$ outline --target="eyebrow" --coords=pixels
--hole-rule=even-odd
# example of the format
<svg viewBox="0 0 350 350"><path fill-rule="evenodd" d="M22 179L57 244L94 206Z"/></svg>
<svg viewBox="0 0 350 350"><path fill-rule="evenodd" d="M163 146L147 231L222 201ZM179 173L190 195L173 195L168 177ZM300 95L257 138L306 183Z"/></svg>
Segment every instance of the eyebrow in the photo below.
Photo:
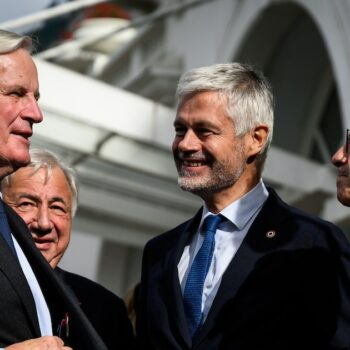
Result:
<svg viewBox="0 0 350 350"><path fill-rule="evenodd" d="M26 89L21 85L16 84L14 85L6 85L6 83L3 87L3 91L4 90L7 92L11 90L27 91L27 89Z"/></svg>
<svg viewBox="0 0 350 350"><path fill-rule="evenodd" d="M29 193L21 192L23 193L19 193L18 197L19 199L26 198L33 200L37 200L41 198L40 197Z"/></svg>
<svg viewBox="0 0 350 350"><path fill-rule="evenodd" d="M202 127L206 128L210 128L217 129L217 126L209 120L201 120L194 123L194 128L202 128ZM174 127L181 126L186 126L187 124L180 118L178 119L176 119L173 124Z"/></svg>
<svg viewBox="0 0 350 350"><path fill-rule="evenodd" d="M24 94L28 93L28 90L24 87L21 85L17 85L17 84L15 85L6 85L2 87L2 91L4 91L6 93L10 92L12 90L18 91ZM40 94L39 90L36 90L34 93L34 97L38 100L40 98Z"/></svg>
<svg viewBox="0 0 350 350"><path fill-rule="evenodd" d="M50 198L49 203L57 202L61 202L62 203L66 206L68 206L68 205L64 199L61 197L58 196Z"/></svg>

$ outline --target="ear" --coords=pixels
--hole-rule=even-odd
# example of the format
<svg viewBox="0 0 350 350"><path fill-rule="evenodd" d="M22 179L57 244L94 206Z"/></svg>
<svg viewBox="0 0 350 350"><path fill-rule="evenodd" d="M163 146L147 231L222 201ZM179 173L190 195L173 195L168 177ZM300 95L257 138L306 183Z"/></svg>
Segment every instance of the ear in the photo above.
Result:
<svg viewBox="0 0 350 350"><path fill-rule="evenodd" d="M267 125L263 124L255 127L249 134L249 138L248 155L249 158L254 157L263 149L266 143L269 131L269 129Z"/></svg>

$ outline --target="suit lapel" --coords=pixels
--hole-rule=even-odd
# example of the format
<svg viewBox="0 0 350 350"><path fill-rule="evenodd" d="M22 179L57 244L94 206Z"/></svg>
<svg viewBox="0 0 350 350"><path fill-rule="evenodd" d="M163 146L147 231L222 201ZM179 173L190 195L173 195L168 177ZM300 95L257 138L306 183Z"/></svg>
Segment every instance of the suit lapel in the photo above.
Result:
<svg viewBox="0 0 350 350"><path fill-rule="evenodd" d="M63 270L58 267L57 266L54 270L59 279L60 279L65 286L68 294L74 302L77 307L81 308L81 303L78 298L72 287L67 280L66 276L67 272Z"/></svg>
<svg viewBox="0 0 350 350"><path fill-rule="evenodd" d="M65 285L69 291L72 296L74 296L75 299L77 299L77 297L71 286L68 282L66 278L66 272L60 268L58 267L57 266L54 270L57 275L59 278ZM77 304L81 304L78 302L77 300Z"/></svg>
<svg viewBox="0 0 350 350"><path fill-rule="evenodd" d="M20 265L18 259L14 255L8 246L1 234L0 237L0 269L2 273L6 276L9 282L20 299L22 303L25 313L29 316L28 318L31 322L31 326L33 330L33 334L39 337L40 335L40 331L35 304L35 302L25 276ZM12 227L12 232L15 237L16 235Z"/></svg>
<svg viewBox="0 0 350 350"><path fill-rule="evenodd" d="M262 209L253 223L236 254L230 263L222 278L221 283L206 320L199 335L197 345L206 337L208 331L213 328L216 319L220 311L229 300L233 299L244 282L254 269L258 260L268 253L278 248L280 232L279 231L279 223L284 220L286 216L286 212L278 202L280 201L275 193L270 191L270 194Z"/></svg>
<svg viewBox="0 0 350 350"><path fill-rule="evenodd" d="M9 281L12 285L17 294L21 300L25 311L28 315L31 322L34 330L34 334L39 337L40 335L40 330L38 318L36 310L35 303L33 296L26 278L24 274L17 258L13 254L9 247L4 238L0 234L0 268L4 275L6 275ZM13 220L10 219L7 212L7 207L5 203L4 204L5 210L8 220L10 226L11 232L18 242L18 236L22 234Z"/></svg>
<svg viewBox="0 0 350 350"><path fill-rule="evenodd" d="M45 299L47 299L47 295L54 303L61 304L66 309L61 311L68 311L73 319L77 331L81 336L82 341L85 345L86 348L97 350L107 350L106 346L81 309L79 303L75 297L61 281L51 267L46 261L38 249L36 248L25 223L12 209L5 205L5 209L10 226L16 238L27 258L44 293Z"/></svg>

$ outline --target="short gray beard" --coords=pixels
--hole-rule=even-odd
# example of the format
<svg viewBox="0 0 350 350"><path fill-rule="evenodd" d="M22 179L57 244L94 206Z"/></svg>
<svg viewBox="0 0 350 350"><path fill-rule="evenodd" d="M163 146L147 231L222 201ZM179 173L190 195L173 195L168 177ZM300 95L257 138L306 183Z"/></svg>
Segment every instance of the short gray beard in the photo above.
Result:
<svg viewBox="0 0 350 350"><path fill-rule="evenodd" d="M185 171L179 171L178 183L181 189L192 193L198 195L202 197L219 191L230 187L234 185L238 180L242 174L245 168L245 163L243 162L233 173L226 170L224 165L214 162L212 169L212 175L208 174L208 176L204 177L202 176L200 177L192 173Z"/></svg>

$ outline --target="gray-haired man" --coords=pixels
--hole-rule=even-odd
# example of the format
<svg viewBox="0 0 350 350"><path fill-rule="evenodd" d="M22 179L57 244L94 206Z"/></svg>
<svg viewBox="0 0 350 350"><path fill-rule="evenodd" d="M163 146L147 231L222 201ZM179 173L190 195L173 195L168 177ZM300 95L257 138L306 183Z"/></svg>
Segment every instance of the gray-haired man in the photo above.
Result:
<svg viewBox="0 0 350 350"><path fill-rule="evenodd" d="M0 347L10 350L33 349L68 349L58 337L53 336L58 325L52 324L52 315L64 315L68 312L85 341L86 348L97 349L106 349L104 344L64 285L59 280L33 243L26 226L16 213L0 201ZM39 85L36 67L30 54L31 48L31 38L23 37L11 32L0 30L0 180L29 162L29 138L31 137L33 124L41 122L43 118L41 111L38 105L39 91Z"/></svg>
<svg viewBox="0 0 350 350"><path fill-rule="evenodd" d="M127 316L126 308L122 300L104 287L86 278L61 269L57 266L69 244L73 218L77 208L78 196L77 182L74 170L67 166L54 154L45 150L34 149L30 151L31 160L28 165L19 169L2 180L1 186L4 202L17 212L25 222L37 247L64 283L68 285L79 301L81 307L109 349L125 349L132 350L134 346L134 339L131 324ZM74 348L83 348L84 344L80 335L72 326L67 339L67 343ZM65 331L61 336L65 335Z"/></svg>
<svg viewBox="0 0 350 350"><path fill-rule="evenodd" d="M182 350L186 349L207 350L257 349L262 350L327 349L347 349L350 345L350 247L344 235L336 226L297 210L284 203L272 189L266 187L261 179L264 163L272 136L273 120L272 94L265 78L250 66L229 62L191 70L181 77L178 87L179 102L174 123L175 133L173 144L173 153L178 172L178 181L181 188L203 198L203 206L194 217L166 233L148 241L144 251L138 322L138 332L141 348L149 350Z"/></svg>

